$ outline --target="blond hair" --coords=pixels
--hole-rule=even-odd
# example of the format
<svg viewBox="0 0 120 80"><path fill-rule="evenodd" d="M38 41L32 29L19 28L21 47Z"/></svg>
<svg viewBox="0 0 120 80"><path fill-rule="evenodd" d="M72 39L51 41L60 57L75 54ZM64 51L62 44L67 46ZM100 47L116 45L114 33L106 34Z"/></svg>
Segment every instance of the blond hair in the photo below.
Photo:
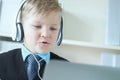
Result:
<svg viewBox="0 0 120 80"><path fill-rule="evenodd" d="M38 15L40 14L45 15L49 14L51 12L62 12L62 9L59 3L58 4L58 0L26 0L26 1L21 10L21 14L20 19L21 20L25 17L27 16Z"/></svg>

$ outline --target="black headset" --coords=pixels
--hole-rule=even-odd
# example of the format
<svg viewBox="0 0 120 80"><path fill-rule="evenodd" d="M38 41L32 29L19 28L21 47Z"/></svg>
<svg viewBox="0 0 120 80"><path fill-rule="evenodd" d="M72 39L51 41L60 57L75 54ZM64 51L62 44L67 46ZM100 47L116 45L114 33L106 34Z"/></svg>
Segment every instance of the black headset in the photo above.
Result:
<svg viewBox="0 0 120 80"><path fill-rule="evenodd" d="M18 21L20 16L20 13L23 7L26 2L26 0L23 0L23 1L20 6L19 10L18 10L16 18L16 23L15 21L16 25L16 31L17 29L16 34L15 41L20 42L22 42L24 37L24 33L22 23ZM62 44L63 32L63 17L61 17L60 29L59 32L57 40L57 46L60 46L61 42Z"/></svg>

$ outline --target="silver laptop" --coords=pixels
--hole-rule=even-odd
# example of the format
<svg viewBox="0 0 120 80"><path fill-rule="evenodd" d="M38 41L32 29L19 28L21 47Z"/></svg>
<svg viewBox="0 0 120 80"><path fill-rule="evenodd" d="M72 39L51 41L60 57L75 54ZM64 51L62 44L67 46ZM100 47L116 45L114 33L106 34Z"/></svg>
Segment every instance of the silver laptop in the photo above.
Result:
<svg viewBox="0 0 120 80"><path fill-rule="evenodd" d="M120 70L119 68L115 68L102 66L90 65L84 64L80 64L74 63L63 61L56 61L54 60L52 61L48 64L47 65L44 73L44 77L43 80L120 80Z"/></svg>

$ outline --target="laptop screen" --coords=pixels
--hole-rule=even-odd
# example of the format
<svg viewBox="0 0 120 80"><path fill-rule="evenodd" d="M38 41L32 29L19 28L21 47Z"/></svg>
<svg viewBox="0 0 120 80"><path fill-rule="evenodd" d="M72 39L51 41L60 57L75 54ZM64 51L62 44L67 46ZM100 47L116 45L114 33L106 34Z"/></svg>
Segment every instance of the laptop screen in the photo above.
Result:
<svg viewBox="0 0 120 80"><path fill-rule="evenodd" d="M43 80L120 80L120 69L118 68L109 67L101 66L94 65L82 64L73 63L64 61L57 61L53 60L52 62L51 60L49 64L47 64L44 74L44 76Z"/></svg>

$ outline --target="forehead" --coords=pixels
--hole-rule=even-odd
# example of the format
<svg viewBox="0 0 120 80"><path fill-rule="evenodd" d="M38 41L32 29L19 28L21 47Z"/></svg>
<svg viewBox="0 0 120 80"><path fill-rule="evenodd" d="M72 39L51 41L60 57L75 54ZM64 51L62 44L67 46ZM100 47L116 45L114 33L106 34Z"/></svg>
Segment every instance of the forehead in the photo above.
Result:
<svg viewBox="0 0 120 80"><path fill-rule="evenodd" d="M51 13L44 15L46 14L32 14L30 15L29 13L29 17L27 14L27 17L23 17L25 18L24 21L27 20L31 21L33 24L33 22L38 23L50 23L48 24L56 23L60 23L61 17L61 13L59 12L51 12Z"/></svg>

